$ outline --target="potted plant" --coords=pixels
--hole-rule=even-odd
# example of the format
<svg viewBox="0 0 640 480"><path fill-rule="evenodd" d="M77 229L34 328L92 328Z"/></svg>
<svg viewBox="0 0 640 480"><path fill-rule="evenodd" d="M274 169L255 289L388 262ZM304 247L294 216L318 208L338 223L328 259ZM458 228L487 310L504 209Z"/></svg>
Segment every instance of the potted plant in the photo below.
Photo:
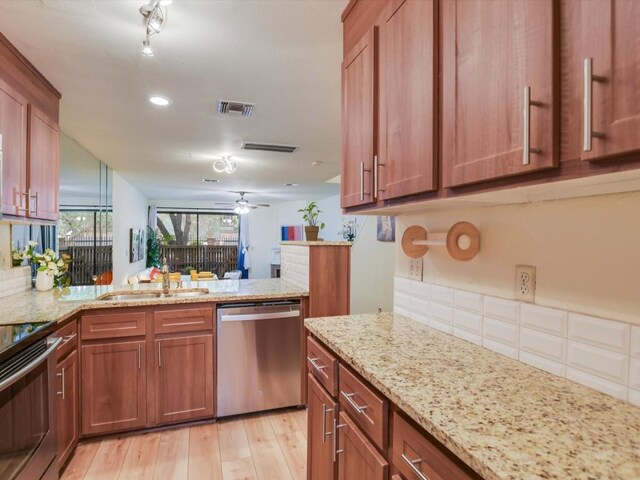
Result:
<svg viewBox="0 0 640 480"><path fill-rule="evenodd" d="M70 281L68 274L68 268L72 258L64 253L61 258L57 257L55 251L48 248L42 254L35 252L36 243L31 241L23 257L29 259L30 263L37 266L37 272L35 285L37 290L42 291L46 291L50 290L55 286L60 287L69 285Z"/></svg>
<svg viewBox="0 0 640 480"><path fill-rule="evenodd" d="M317 206L316 202L311 202L304 208L297 211L303 214L303 220L308 223L305 227L305 236L307 241L317 241L320 229L324 228L326 224L322 223L323 222L318 223L318 215L323 212Z"/></svg>

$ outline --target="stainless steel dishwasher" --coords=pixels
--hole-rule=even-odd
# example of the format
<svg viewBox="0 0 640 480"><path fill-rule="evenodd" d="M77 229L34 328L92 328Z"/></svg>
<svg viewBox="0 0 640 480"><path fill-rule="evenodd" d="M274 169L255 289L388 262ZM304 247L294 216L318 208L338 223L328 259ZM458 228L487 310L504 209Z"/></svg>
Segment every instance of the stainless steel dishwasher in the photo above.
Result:
<svg viewBox="0 0 640 480"><path fill-rule="evenodd" d="M224 305L217 308L217 416L221 417L297 405L301 404L301 330L300 303L295 300L278 302Z"/></svg>

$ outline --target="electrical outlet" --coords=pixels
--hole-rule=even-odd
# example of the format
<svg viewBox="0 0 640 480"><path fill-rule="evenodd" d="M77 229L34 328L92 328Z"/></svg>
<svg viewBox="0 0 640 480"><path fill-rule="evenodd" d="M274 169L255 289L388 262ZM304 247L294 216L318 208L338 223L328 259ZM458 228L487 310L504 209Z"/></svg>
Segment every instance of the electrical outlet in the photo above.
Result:
<svg viewBox="0 0 640 480"><path fill-rule="evenodd" d="M519 300L532 303L535 301L536 275L536 266L516 265L515 292L516 299Z"/></svg>
<svg viewBox="0 0 640 480"><path fill-rule="evenodd" d="M422 281L423 275L423 259L422 258L418 259L410 259L409 278L414 279L412 280Z"/></svg>

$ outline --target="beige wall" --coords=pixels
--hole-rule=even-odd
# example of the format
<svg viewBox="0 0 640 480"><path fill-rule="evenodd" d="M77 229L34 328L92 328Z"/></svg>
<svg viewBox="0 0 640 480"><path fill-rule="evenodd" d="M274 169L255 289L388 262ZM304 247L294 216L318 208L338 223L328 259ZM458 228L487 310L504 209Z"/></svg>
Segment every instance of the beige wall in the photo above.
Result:
<svg viewBox="0 0 640 480"><path fill-rule="evenodd" d="M640 192L574 199L551 201L518 205L465 208L444 212L403 215L398 218L398 240L396 244L396 274L408 278L409 260L402 252L400 242L404 228L414 224L422 225L432 232L445 232L453 223L463 220L474 223L481 231L481 253L470 262L458 262L450 258L443 247L433 247L424 259L424 280L443 285L506 298L514 298L515 264L533 265L537 267L536 304L570 310L640 324Z"/></svg>

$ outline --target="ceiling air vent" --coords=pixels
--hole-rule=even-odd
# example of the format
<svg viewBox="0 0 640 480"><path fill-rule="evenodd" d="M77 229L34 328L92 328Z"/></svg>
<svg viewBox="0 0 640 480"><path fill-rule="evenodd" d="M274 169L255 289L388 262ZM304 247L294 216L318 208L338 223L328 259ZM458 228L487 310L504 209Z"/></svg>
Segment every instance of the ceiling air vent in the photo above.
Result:
<svg viewBox="0 0 640 480"><path fill-rule="evenodd" d="M296 151L300 148L299 146L289 145L284 145L264 143L252 142L242 142L241 148L245 150L251 150L272 152L287 153L292 153Z"/></svg>
<svg viewBox="0 0 640 480"><path fill-rule="evenodd" d="M217 112L220 114L228 114L247 117L251 116L253 109L255 105L250 103L229 101L225 100L219 100L218 105Z"/></svg>

